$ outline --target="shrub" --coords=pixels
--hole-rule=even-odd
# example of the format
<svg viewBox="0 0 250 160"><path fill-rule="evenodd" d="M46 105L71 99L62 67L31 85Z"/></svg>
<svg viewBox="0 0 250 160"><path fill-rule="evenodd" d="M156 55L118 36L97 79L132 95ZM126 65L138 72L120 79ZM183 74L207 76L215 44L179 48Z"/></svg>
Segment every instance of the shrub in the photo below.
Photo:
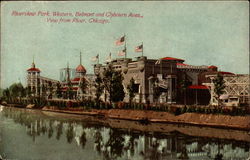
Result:
<svg viewBox="0 0 250 160"><path fill-rule="evenodd" d="M205 108L201 107L203 108L200 108L200 113L205 113Z"/></svg>
<svg viewBox="0 0 250 160"><path fill-rule="evenodd" d="M176 108L174 114L176 115L180 115L181 114L181 110L178 106L178 108Z"/></svg>
<svg viewBox="0 0 250 160"><path fill-rule="evenodd" d="M170 112L173 113L175 113L177 108L173 106L170 107Z"/></svg>
<svg viewBox="0 0 250 160"><path fill-rule="evenodd" d="M187 111L187 107L185 106L181 108L181 113L185 113Z"/></svg>

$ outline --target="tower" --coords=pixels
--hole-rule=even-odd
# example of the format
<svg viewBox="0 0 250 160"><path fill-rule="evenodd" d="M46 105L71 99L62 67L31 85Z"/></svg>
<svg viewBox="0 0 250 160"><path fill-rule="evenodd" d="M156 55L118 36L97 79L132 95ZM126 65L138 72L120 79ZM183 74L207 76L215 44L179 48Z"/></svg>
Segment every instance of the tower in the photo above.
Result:
<svg viewBox="0 0 250 160"><path fill-rule="evenodd" d="M80 51L80 64L77 66L76 71L76 76L81 78L81 77L85 76L86 72L86 70L82 64L81 56L82 58L81 53Z"/></svg>
<svg viewBox="0 0 250 160"><path fill-rule="evenodd" d="M80 79L79 80L77 94L78 97L82 98L84 92L83 90L86 84L84 83L86 83L86 79L84 78L86 73L86 70L82 64L81 55L81 51L80 53L80 64L77 66L76 71L76 77Z"/></svg>
<svg viewBox="0 0 250 160"><path fill-rule="evenodd" d="M33 57L33 61L31 66L32 67L27 70L27 72L28 76L27 74L27 85L33 95L39 95L40 89L40 73L41 71L37 68L35 66L34 59Z"/></svg>

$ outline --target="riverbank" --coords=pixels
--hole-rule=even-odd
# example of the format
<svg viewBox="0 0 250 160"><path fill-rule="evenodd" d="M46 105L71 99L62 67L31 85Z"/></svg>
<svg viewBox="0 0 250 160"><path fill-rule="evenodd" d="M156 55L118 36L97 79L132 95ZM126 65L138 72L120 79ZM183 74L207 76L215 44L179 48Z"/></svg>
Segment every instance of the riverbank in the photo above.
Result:
<svg viewBox="0 0 250 160"><path fill-rule="evenodd" d="M114 119L110 118L106 119L100 118L96 116L88 115L80 116L82 115L64 113L60 113L52 111L42 111L42 115L43 114L50 117L50 118L54 119L59 116L62 118L62 117L66 119L74 119L80 121L87 121L92 124L92 123L96 122L97 124L101 124L104 126L113 128L129 130L133 130L135 132L142 132L159 133L163 133L167 135L173 132L176 132L184 134L189 136L196 137L203 137L215 139L221 139L230 141L231 140L250 142L250 135L247 131L243 130L224 128L223 129L219 128L201 126L193 125L178 124L164 123L150 123L146 125L143 124L138 121L125 120L119 119ZM32 112L35 110L28 110Z"/></svg>
<svg viewBox="0 0 250 160"><path fill-rule="evenodd" d="M220 128L227 128L245 130L250 130L250 116L234 116L226 115L212 114L190 113L186 113L176 116L168 112L162 112L143 110L120 109L105 109L99 110L95 109L85 110L62 110L55 107L45 107L41 110L45 111L65 113L71 114L84 115L88 115L100 117L104 119L117 119L126 120L139 121L147 124L152 122L163 123L168 123L183 124L201 126Z"/></svg>

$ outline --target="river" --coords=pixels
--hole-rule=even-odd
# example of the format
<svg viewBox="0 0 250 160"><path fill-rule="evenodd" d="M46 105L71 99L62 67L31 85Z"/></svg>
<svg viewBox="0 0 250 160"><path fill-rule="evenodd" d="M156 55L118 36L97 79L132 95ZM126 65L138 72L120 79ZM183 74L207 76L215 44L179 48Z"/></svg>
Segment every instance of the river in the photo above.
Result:
<svg viewBox="0 0 250 160"><path fill-rule="evenodd" d="M157 160L186 159L195 160L220 159L247 160L250 156L250 135L245 131L230 130L168 124L142 124L138 122L121 120L104 119L96 117L80 115L75 115L24 109L13 108L0 106L0 154L3 159L28 160L122 160Z"/></svg>

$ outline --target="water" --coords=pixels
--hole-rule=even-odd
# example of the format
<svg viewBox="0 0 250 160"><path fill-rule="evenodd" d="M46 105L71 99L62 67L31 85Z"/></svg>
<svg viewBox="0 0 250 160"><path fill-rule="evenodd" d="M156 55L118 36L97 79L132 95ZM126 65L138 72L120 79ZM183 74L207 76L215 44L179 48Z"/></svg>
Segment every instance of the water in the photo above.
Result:
<svg viewBox="0 0 250 160"><path fill-rule="evenodd" d="M132 160L191 159L201 160L214 159L220 155L222 159L243 160L249 158L250 152L250 135L246 131L228 130L179 125L154 123L153 124L145 125L132 121L104 119L88 116L81 116L48 112L44 112L37 110L30 110L2 107L1 105L0 110L0 154L4 158L8 159L27 160L106 160L118 159L127 160Z"/></svg>

